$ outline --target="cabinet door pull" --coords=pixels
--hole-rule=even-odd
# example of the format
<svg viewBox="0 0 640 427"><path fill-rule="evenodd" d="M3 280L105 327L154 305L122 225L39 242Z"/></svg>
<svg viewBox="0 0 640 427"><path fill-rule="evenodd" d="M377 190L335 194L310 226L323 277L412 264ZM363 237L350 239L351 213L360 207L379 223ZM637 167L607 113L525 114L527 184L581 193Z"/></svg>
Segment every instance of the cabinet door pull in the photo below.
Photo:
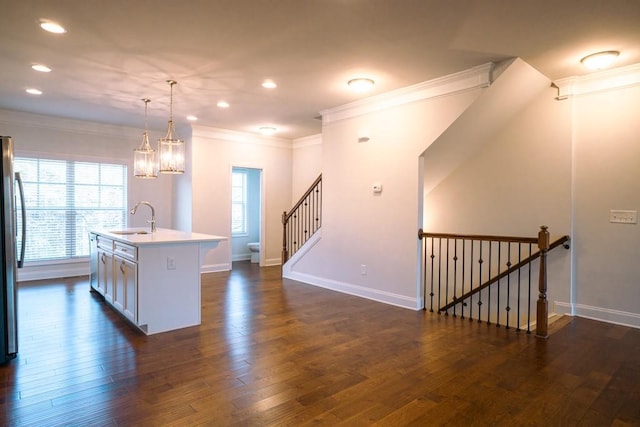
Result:
<svg viewBox="0 0 640 427"><path fill-rule="evenodd" d="M103 264L106 264L105 256L104 252L101 257L101 260Z"/></svg>
<svg viewBox="0 0 640 427"><path fill-rule="evenodd" d="M126 262L122 261L120 267L121 272L124 274L125 272L125 263Z"/></svg>

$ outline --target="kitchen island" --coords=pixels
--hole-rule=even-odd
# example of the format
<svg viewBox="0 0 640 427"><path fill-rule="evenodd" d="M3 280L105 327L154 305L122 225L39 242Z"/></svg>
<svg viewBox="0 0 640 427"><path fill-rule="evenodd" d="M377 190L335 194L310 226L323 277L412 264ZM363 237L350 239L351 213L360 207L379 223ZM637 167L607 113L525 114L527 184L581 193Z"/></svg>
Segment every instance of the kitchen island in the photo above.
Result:
<svg viewBox="0 0 640 427"><path fill-rule="evenodd" d="M91 255L91 270L90 281L92 291L99 293L112 307L139 329L148 335L201 324L201 292L200 269L206 252L216 247L225 237L166 229L159 229L152 233L148 229L133 228L119 231L90 231Z"/></svg>

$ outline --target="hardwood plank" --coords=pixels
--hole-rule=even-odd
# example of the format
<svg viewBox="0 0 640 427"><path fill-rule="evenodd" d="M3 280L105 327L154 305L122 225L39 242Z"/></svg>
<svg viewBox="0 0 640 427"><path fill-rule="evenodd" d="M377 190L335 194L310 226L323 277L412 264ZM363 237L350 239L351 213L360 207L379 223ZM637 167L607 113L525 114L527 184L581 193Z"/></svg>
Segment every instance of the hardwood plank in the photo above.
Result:
<svg viewBox="0 0 640 427"><path fill-rule="evenodd" d="M232 272L206 274L202 284L202 325L147 337L135 330L90 291L86 277L21 284L19 290L19 358L0 367L0 425L22 426L79 425L130 426L262 425L267 426L343 425L347 426L372 425L640 425L640 330L578 318L561 318L551 324L549 340L475 321L394 307L281 278L279 267L260 268L247 262L236 263Z"/></svg>

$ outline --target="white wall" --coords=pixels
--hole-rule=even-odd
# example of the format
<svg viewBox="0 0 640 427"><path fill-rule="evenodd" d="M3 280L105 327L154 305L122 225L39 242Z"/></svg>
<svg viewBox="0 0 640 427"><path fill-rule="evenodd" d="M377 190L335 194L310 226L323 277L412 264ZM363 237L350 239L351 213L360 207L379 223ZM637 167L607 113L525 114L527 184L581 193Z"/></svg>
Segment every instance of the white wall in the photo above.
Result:
<svg viewBox="0 0 640 427"><path fill-rule="evenodd" d="M230 183L232 166L262 169L263 198L262 202L263 222L261 244L263 265L276 265L281 263L282 227L281 220L282 212L290 207L291 195L291 179L292 157L291 141L275 138L198 126L194 126L192 145L192 194L193 202L192 219L193 231L230 237L231 207ZM231 242L227 240L220 243L217 248L206 254L204 271L218 271L231 269Z"/></svg>
<svg viewBox="0 0 640 427"><path fill-rule="evenodd" d="M448 172L445 178L425 194L425 226L434 231L500 234L533 235L541 224L549 225L552 235L571 234L571 251L559 248L550 254L549 298L555 311L640 327L640 225L609 223L609 210L640 210L640 119L640 86L633 83L621 88L606 90L596 74L584 80L568 79L560 94L574 90L580 94L565 100L555 100L556 90L546 89L493 132L482 149ZM416 250L411 243L415 236L417 203L414 178L421 172L414 160L419 147L425 148L476 99L477 91L374 112L325 124L322 138L324 200L323 227L319 241L304 256L292 263L290 277L334 289L404 306L418 293L414 286ZM364 144L354 143L362 128L370 129L371 142ZM383 184L383 193L377 197L370 192L375 181ZM615 71L612 75L618 84L640 80L621 79ZM361 264L367 265L367 275L360 275ZM518 96L519 91L513 89L509 96ZM473 126L465 132L473 134Z"/></svg>
<svg viewBox="0 0 640 427"><path fill-rule="evenodd" d="M417 297L417 232L421 220L419 212L420 166L419 155L481 94L481 89L470 89L453 95L441 96L380 109L352 117L326 122L323 126L322 147L323 201L323 225L319 242L286 273L289 277L333 289L397 305L417 309L420 303ZM371 140L359 144L358 138L365 129ZM372 187L375 182L382 185L382 193L373 194ZM363 264L367 274L360 274Z"/></svg>
<svg viewBox="0 0 640 427"><path fill-rule="evenodd" d="M536 238L540 225L548 225L552 238L571 234L571 111L568 104L554 100L555 92L547 83L544 89L520 111L506 122L494 133L480 152L460 165L431 191L425 195L425 230L433 232L519 236ZM563 248L558 248L549 254L548 287L548 301L568 301L571 294L571 253ZM537 290L537 273L532 283ZM506 101L503 108L511 108ZM535 291L532 299L538 298Z"/></svg>
<svg viewBox="0 0 640 427"><path fill-rule="evenodd" d="M640 109L640 87L636 86L577 96L563 102L573 106L575 176L574 185L574 229L575 271L575 312L579 315L640 327L640 226L636 224L617 224L608 222L610 209L640 210L640 121L637 116Z"/></svg>
<svg viewBox="0 0 640 427"><path fill-rule="evenodd" d="M147 200L155 206L158 227L171 228L173 214L171 194L173 182L170 176L162 176L154 180L142 180L133 177L133 150L140 145L143 130L117 126L4 110L0 110L0 134L13 137L15 155L38 155L63 158L72 158L90 161L110 161L125 162L129 167L128 188L128 206L133 207L139 200ZM88 274L88 260L64 265L35 267L28 267L19 271L19 280L26 280L82 274ZM149 226L146 222L150 217L150 211L144 207L134 216L129 216L129 226ZM150 139L154 140L161 136L161 132L150 130Z"/></svg>
<svg viewBox="0 0 640 427"><path fill-rule="evenodd" d="M293 141L292 176L292 195L291 204L287 210L297 203L303 194L308 190L310 186L322 172L322 134L297 139Z"/></svg>

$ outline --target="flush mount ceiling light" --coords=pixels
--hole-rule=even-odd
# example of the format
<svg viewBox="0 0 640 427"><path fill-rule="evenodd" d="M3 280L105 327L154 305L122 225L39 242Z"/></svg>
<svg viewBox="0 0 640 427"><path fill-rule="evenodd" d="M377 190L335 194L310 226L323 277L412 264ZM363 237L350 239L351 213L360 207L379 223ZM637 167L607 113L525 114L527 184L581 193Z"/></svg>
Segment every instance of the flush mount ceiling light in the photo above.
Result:
<svg viewBox="0 0 640 427"><path fill-rule="evenodd" d="M44 30L51 33L58 34L63 34L67 32L66 29L59 24L53 21L43 19L41 20L40 21L40 27Z"/></svg>
<svg viewBox="0 0 640 427"><path fill-rule="evenodd" d="M276 129L275 127L267 126L262 126L264 127L260 127L259 130L262 135L269 136L273 135L276 133Z"/></svg>
<svg viewBox="0 0 640 427"><path fill-rule="evenodd" d="M227 102L222 100L217 103L217 107L225 109L230 107L230 104Z"/></svg>
<svg viewBox="0 0 640 427"><path fill-rule="evenodd" d="M51 68L43 64L33 64L31 68L36 71L42 72L46 73L51 72Z"/></svg>
<svg viewBox="0 0 640 427"><path fill-rule="evenodd" d="M348 81L348 86L352 89L357 92L364 92L368 91L373 87L375 83L372 79L366 78L355 78Z"/></svg>
<svg viewBox="0 0 640 427"><path fill-rule="evenodd" d="M159 166L159 172L169 174L180 174L184 173L185 165L185 145L183 140L179 139L175 133L172 117L172 100L173 86L178 83L173 80L166 80L170 87L170 117L168 123L168 128L166 136L158 140Z"/></svg>
<svg viewBox="0 0 640 427"><path fill-rule="evenodd" d="M277 87L277 85L274 81L270 79L263 80L262 87L269 89L273 89Z"/></svg>
<svg viewBox="0 0 640 427"><path fill-rule="evenodd" d="M188 121L197 121L198 119L198 117L194 115L190 115L186 116L186 118Z"/></svg>
<svg viewBox="0 0 640 427"><path fill-rule="evenodd" d="M147 110L150 99L145 98L141 100L145 103L145 129L140 147L134 150L134 177L145 179L156 178L158 175L158 163L156 157L156 152L151 148L148 137L147 114Z"/></svg>
<svg viewBox="0 0 640 427"><path fill-rule="evenodd" d="M28 88L25 90L28 94L35 95L41 95L44 93L40 90L35 88Z"/></svg>
<svg viewBox="0 0 640 427"><path fill-rule="evenodd" d="M586 56L581 59L581 63L587 68L591 70L601 70L610 67L619 55L621 53L618 51L603 51Z"/></svg>

